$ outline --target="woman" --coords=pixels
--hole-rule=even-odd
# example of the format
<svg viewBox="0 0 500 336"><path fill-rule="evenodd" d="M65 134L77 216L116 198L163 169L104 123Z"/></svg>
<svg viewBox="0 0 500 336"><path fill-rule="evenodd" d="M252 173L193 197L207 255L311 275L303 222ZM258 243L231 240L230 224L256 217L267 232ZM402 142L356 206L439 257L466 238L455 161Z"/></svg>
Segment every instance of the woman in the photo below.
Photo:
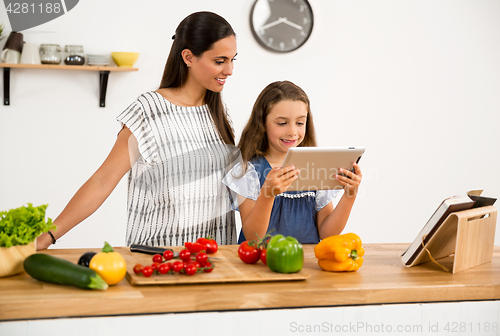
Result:
<svg viewBox="0 0 500 336"><path fill-rule="evenodd" d="M220 182L231 164L231 157L234 146L234 134L220 96L226 80L232 73L236 50L236 35L228 22L216 14L208 12L199 12L190 15L181 22L176 30L159 89L143 94L118 116L118 120L123 126L109 155L102 165L78 191L54 222L57 227L56 231L43 234L37 240L37 248L43 250L99 208L128 170L129 172L127 233L126 244L140 244L156 246L176 246L200 237L211 235L220 244L236 244L235 220L229 204L227 190Z"/></svg>

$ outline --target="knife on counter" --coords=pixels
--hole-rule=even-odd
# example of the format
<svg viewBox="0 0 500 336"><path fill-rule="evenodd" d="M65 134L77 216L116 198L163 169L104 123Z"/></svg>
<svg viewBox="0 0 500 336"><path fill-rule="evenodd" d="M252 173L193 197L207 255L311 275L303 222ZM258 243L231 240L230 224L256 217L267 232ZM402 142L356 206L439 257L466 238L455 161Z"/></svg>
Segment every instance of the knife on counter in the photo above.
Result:
<svg viewBox="0 0 500 336"><path fill-rule="evenodd" d="M160 254L163 255L163 252L167 250L173 251L172 249L168 248L158 247L143 245L136 244L132 244L131 246L130 244L130 251L132 252L143 253L152 255L156 254ZM179 253L178 252L174 252L174 258L178 258L179 257ZM215 260L221 260L218 258L210 257L210 259Z"/></svg>
<svg viewBox="0 0 500 336"><path fill-rule="evenodd" d="M153 255L155 254L159 254L163 255L163 253L167 250L173 251L172 249L159 247L149 246L145 245L134 244L130 245L130 251L133 252L149 254ZM174 258L178 257L178 253L174 251Z"/></svg>

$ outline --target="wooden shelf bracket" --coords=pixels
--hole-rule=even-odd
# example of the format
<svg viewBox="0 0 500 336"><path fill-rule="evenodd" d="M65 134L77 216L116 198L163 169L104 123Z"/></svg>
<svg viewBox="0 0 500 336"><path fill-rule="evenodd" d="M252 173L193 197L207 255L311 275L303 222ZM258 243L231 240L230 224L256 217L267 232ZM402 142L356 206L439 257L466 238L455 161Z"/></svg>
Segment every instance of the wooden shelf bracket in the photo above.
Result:
<svg viewBox="0 0 500 336"><path fill-rule="evenodd" d="M10 105L10 68L4 68L3 79L3 84L4 93L3 91L4 101L4 105Z"/></svg>
<svg viewBox="0 0 500 336"><path fill-rule="evenodd" d="M105 107L105 102L107 87L108 80L110 71L100 71L99 85L100 95L100 107Z"/></svg>

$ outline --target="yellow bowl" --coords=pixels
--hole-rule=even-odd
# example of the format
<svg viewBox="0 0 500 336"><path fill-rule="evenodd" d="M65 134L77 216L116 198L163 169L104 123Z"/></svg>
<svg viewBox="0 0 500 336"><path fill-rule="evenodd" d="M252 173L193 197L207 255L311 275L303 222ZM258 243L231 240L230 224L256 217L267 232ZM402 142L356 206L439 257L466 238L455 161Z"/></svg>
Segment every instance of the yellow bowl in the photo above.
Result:
<svg viewBox="0 0 500 336"><path fill-rule="evenodd" d="M139 56L139 53L129 52L112 52L111 55L114 62L120 67L133 67Z"/></svg>
<svg viewBox="0 0 500 336"><path fill-rule="evenodd" d="M0 277L3 277L13 275L20 273L24 270L23 265L24 259L30 255L36 253L36 243L35 241L29 244L13 246L8 248L4 247L0 247Z"/></svg>

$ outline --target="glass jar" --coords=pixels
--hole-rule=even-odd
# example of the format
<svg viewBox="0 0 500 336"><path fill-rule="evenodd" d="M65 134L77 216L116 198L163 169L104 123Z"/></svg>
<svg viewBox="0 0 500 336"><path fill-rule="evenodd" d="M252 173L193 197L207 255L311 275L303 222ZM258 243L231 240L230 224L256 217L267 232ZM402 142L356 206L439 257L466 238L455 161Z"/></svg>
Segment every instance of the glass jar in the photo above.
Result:
<svg viewBox="0 0 500 336"><path fill-rule="evenodd" d="M61 56L60 52L61 50L59 45L55 44L41 44L40 49L40 60L42 64L60 64L61 60Z"/></svg>
<svg viewBox="0 0 500 336"><path fill-rule="evenodd" d="M85 62L85 56L83 48L83 46L79 45L66 45L64 50L65 58L64 60L65 64L70 65L83 65Z"/></svg>

